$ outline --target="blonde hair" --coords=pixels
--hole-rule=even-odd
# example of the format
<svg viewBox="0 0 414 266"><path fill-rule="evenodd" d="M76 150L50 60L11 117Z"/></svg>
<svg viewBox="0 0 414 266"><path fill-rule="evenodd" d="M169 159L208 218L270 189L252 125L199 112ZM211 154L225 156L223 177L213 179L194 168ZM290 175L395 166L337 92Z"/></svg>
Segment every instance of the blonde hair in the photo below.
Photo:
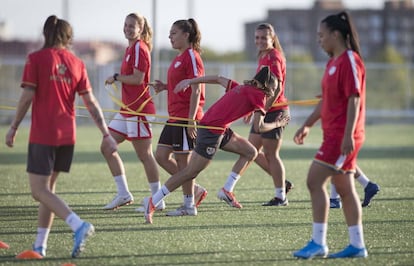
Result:
<svg viewBox="0 0 414 266"><path fill-rule="evenodd" d="M146 43L150 51L152 50L152 44L153 34L152 29L149 25L146 18L143 16L137 13L131 13L126 17L130 17L135 19L142 30L140 39Z"/></svg>

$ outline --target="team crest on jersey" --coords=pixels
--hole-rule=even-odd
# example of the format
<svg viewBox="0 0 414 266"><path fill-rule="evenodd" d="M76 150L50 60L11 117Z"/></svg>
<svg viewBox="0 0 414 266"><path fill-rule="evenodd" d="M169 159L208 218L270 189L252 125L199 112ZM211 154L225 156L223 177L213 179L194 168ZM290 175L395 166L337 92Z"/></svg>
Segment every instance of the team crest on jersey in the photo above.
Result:
<svg viewBox="0 0 414 266"><path fill-rule="evenodd" d="M181 64L181 63L182 62L178 61L174 64L174 68L178 68Z"/></svg>
<svg viewBox="0 0 414 266"><path fill-rule="evenodd" d="M64 75L67 69L67 67L63 64L58 64L57 66L58 72L60 75Z"/></svg>
<svg viewBox="0 0 414 266"><path fill-rule="evenodd" d="M331 77L336 71L336 66L332 66L329 70L328 72Z"/></svg>
<svg viewBox="0 0 414 266"><path fill-rule="evenodd" d="M216 149L213 147L207 147L206 149L206 153L209 155L213 155L215 153Z"/></svg>

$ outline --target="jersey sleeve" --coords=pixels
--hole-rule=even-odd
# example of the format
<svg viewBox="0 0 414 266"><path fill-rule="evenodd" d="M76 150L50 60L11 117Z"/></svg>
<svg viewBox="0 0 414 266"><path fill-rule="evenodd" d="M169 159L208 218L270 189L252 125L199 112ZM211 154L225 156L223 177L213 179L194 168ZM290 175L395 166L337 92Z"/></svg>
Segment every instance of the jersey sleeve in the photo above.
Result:
<svg viewBox="0 0 414 266"><path fill-rule="evenodd" d="M349 61L345 64L343 68L343 72L341 76L341 80L340 84L343 84L344 93L347 98L351 97L353 95L359 95L360 93L363 78L364 74L364 70L363 65L359 63L359 59L352 51L348 51L348 57Z"/></svg>

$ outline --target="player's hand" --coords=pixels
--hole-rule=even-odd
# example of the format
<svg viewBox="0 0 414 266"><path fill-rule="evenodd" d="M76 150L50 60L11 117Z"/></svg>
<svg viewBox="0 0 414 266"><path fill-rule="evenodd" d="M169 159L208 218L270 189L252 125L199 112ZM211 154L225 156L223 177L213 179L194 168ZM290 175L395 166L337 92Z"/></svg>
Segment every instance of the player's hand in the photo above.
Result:
<svg viewBox="0 0 414 266"><path fill-rule="evenodd" d="M309 127L303 126L300 128L299 128L295 134L293 139L296 144L300 145L304 144L304 140L309 133L310 129Z"/></svg>
<svg viewBox="0 0 414 266"><path fill-rule="evenodd" d="M282 127L286 126L289 122L290 120L290 116L288 115L283 115L283 113L281 113L276 117L275 121L276 125L276 128Z"/></svg>
<svg viewBox="0 0 414 266"><path fill-rule="evenodd" d="M253 114L253 112L250 112L249 114L243 117L243 122L246 124L250 124L252 120Z"/></svg>
<svg viewBox="0 0 414 266"><path fill-rule="evenodd" d="M348 155L354 151L355 147L354 139L352 137L348 137L344 136L344 137L341 144L341 154L346 155Z"/></svg>
<svg viewBox="0 0 414 266"><path fill-rule="evenodd" d="M154 80L156 81L148 84L148 85L152 86L157 94L162 91L165 90L166 90L166 84L165 84L159 80Z"/></svg>
<svg viewBox="0 0 414 266"><path fill-rule="evenodd" d="M183 80L182 80L178 83L174 89L174 93L177 93L181 91L184 91L191 85L190 80L191 79L185 79Z"/></svg>
<svg viewBox="0 0 414 266"><path fill-rule="evenodd" d="M10 128L6 136L5 142L8 147L12 147L14 146L15 138L17 134L17 128L10 127Z"/></svg>

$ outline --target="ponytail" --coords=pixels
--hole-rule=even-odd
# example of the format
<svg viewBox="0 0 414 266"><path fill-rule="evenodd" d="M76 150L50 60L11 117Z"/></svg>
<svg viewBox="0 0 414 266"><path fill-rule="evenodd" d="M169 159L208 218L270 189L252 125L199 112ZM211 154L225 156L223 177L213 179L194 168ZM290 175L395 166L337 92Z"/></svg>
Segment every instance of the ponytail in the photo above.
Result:
<svg viewBox="0 0 414 266"><path fill-rule="evenodd" d="M126 17L130 17L136 20L138 24L141 29L140 40L141 40L146 43L146 44L151 52L152 49L152 44L153 34L152 29L149 24L146 18L143 16L137 13L131 13Z"/></svg>
<svg viewBox="0 0 414 266"><path fill-rule="evenodd" d="M351 49L359 55L361 56L360 50L359 39L356 29L348 12L343 11L335 15L331 15L322 20L322 23L325 23L328 28L332 31L338 31L343 38L345 42L347 47Z"/></svg>
<svg viewBox="0 0 414 266"><path fill-rule="evenodd" d="M71 42L73 37L73 33L72 28L68 22L62 19L60 19L54 15L50 15L46 20L43 27L44 43L43 48L48 48L57 46L61 46L68 47Z"/></svg>
<svg viewBox="0 0 414 266"><path fill-rule="evenodd" d="M192 49L196 51L201 54L202 51L201 46L201 33L198 26L197 22L193 19L191 18L187 20L179 20L174 22L173 24L186 33L189 33L188 41L191 45Z"/></svg>

